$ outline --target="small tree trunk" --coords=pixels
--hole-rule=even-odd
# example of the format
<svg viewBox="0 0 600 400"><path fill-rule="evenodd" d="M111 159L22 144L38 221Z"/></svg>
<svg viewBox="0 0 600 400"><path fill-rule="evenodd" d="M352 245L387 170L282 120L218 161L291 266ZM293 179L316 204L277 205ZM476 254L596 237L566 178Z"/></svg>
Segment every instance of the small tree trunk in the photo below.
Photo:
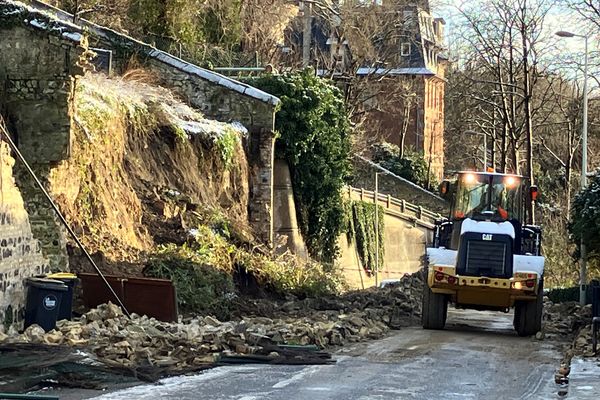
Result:
<svg viewBox="0 0 600 400"><path fill-rule="evenodd" d="M512 164L512 168L511 172L515 174L519 174L519 156L517 144L517 139L511 136L510 141L510 153Z"/></svg>
<svg viewBox="0 0 600 400"><path fill-rule="evenodd" d="M410 112L411 106L410 101L406 100L404 106L404 118L401 129L400 134L400 138L399 149L400 153L399 155L401 159L404 158L405 144L405 140L410 120Z"/></svg>
<svg viewBox="0 0 600 400"><path fill-rule="evenodd" d="M501 164L500 169L502 173L506 173L507 171L507 159L508 155L507 140L508 130L506 121L503 121L502 127L501 146Z"/></svg>
<svg viewBox="0 0 600 400"><path fill-rule="evenodd" d="M529 64L529 58L528 27L526 23L527 13L527 0L523 0L521 8L521 21L520 30L522 42L522 47L523 88L524 102L523 104L525 117L524 126L526 138L526 148L527 152L526 159L526 170L530 185L534 185L533 156L532 145L533 139L532 122L531 99L532 99ZM534 205L533 201L527 201L527 209L529 216L529 223L535 224Z"/></svg>

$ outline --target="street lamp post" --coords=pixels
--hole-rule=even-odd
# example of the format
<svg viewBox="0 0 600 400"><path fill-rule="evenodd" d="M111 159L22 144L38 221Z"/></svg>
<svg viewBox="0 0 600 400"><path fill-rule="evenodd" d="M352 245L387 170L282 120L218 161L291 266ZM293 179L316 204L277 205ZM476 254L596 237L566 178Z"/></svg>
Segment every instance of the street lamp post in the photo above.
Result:
<svg viewBox="0 0 600 400"><path fill-rule="evenodd" d="M576 37L583 38L585 43L584 70L583 99L582 133L582 156L581 179L581 189L583 190L587 185L587 171L588 163L587 158L588 154L588 95L587 91L588 77L588 36L576 34L566 31L560 31L555 34L560 37L569 38ZM584 305L586 301L587 265L586 266L587 256L586 247L582 240L580 244L580 304Z"/></svg>
<svg viewBox="0 0 600 400"><path fill-rule="evenodd" d="M468 134L470 134L479 136L483 136L483 171L485 172L487 169L487 164L488 166L487 159L487 135L484 133L474 131L470 130L468 130L463 133Z"/></svg>
<svg viewBox="0 0 600 400"><path fill-rule="evenodd" d="M378 287L378 281L379 259L379 226L378 203L378 196L379 192L378 183L378 176L384 172L375 172L375 190L374 194L375 212L375 242L376 246L375 253L375 287Z"/></svg>

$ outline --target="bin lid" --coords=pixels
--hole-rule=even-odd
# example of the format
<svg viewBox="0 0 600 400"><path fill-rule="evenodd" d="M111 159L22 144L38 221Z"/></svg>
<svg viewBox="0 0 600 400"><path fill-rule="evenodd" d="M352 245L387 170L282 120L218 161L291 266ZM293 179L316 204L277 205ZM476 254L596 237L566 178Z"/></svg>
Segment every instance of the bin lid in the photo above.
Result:
<svg viewBox="0 0 600 400"><path fill-rule="evenodd" d="M26 281L27 285L39 288L52 290L59 291L66 291L69 289L63 282L56 280L44 278L27 278Z"/></svg>
<svg viewBox="0 0 600 400"><path fill-rule="evenodd" d="M58 273L47 274L45 277L49 279L53 279L62 280L62 279L69 280L73 280L77 279L77 275L72 273L66 272L56 272Z"/></svg>

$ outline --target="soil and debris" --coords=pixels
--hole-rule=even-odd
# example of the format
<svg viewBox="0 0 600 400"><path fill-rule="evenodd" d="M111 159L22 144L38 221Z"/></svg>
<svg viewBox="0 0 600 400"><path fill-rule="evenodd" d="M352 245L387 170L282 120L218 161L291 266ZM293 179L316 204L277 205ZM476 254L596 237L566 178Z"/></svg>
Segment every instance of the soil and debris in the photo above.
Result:
<svg viewBox="0 0 600 400"><path fill-rule="evenodd" d="M397 285L382 289L374 289L351 293L335 298L308 299L275 303L262 317L256 314L224 322L210 316L196 317L176 323L169 323L133 314L129 320L118 306L109 303L98 307L71 321L59 321L56 329L46 333L37 325L30 326L22 334L15 331L0 335L0 391L11 389L25 390L44 384L98 388L134 379L153 381L165 376L188 373L212 367L221 363L259 362L305 364L331 362L329 354L319 350L365 340L381 338L391 329L414 324L420 315L421 273L405 276ZM21 361L37 358L42 361L34 363ZM5 357L6 354L19 354L19 357Z"/></svg>

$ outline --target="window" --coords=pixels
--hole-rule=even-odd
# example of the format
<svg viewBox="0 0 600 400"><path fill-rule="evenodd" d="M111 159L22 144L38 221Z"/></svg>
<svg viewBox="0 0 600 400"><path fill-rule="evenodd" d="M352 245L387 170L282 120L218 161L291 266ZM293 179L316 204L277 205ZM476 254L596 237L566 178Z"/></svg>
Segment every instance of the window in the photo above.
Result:
<svg viewBox="0 0 600 400"><path fill-rule="evenodd" d="M401 56L410 56L411 52L411 44L409 43L402 43L401 46L400 53L401 51Z"/></svg>

